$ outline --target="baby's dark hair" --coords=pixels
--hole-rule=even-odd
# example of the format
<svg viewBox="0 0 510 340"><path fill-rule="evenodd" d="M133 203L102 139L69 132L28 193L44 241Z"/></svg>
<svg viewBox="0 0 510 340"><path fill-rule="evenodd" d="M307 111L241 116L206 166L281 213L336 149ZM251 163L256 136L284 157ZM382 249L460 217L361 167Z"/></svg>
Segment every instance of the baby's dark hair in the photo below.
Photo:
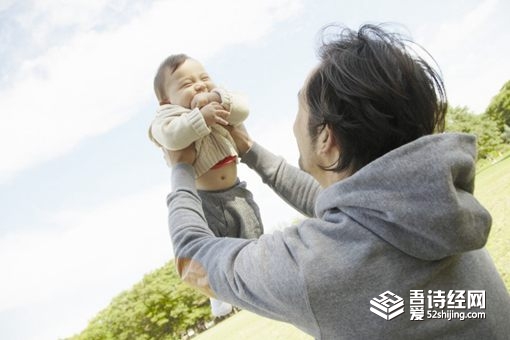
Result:
<svg viewBox="0 0 510 340"><path fill-rule="evenodd" d="M318 67L310 77L305 90L307 103L310 110L309 131L314 141L326 126L330 127L337 143L341 148L341 154L336 163L324 169L335 171L349 170L355 171L388 152L425 135L443 130L447 104L445 89L441 77L423 58L419 56L408 46L410 42L399 35L385 32L380 26L364 25L357 32L343 27L338 35L328 41L324 40L326 28L322 30L323 38L319 53L321 61Z"/></svg>
<svg viewBox="0 0 510 340"><path fill-rule="evenodd" d="M192 59L185 54L175 54L166 58L160 65L157 71L156 75L154 79L154 90L157 98L160 104L164 103L169 101L167 90L167 81L168 77L188 59Z"/></svg>

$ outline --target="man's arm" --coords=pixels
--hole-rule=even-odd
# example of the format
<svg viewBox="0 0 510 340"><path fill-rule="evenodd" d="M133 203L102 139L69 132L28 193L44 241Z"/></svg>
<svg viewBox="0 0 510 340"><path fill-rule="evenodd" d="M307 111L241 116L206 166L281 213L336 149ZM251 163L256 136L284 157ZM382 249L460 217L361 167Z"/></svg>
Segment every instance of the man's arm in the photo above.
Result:
<svg viewBox="0 0 510 340"><path fill-rule="evenodd" d="M254 141L252 146L242 157L241 161L257 172L261 177L263 182L270 186L281 198L303 214L310 217L314 216L314 209L316 198L321 189L319 183L310 175L299 169L288 164L284 159L273 154Z"/></svg>
<svg viewBox="0 0 510 340"><path fill-rule="evenodd" d="M314 210L315 203L317 196L321 190L319 183L310 175L301 170L286 163L283 158L276 156L253 141L246 130L243 124L233 127L227 127L232 137L235 142L241 156L241 161L245 163L260 175L264 183L268 184L279 196L296 209L305 215L311 217L315 215Z"/></svg>
<svg viewBox="0 0 510 340"><path fill-rule="evenodd" d="M296 250L301 242L300 235L295 228L289 228L284 232L277 232L271 235L264 235L257 240L252 240L215 237L208 228L203 212L200 199L195 189L193 168L187 164L181 163L174 166L172 173L173 192L168 196L169 226L175 254L176 264L179 274L184 281L205 293L240 307L271 318L306 325L305 331L312 333L318 328L309 304L305 282L297 262L300 256Z"/></svg>

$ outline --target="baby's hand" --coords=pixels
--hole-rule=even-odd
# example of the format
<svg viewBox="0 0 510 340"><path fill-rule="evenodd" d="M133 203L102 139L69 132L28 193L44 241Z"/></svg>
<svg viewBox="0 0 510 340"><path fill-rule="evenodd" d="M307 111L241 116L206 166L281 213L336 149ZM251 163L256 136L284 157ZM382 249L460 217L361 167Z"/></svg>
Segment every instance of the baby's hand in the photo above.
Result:
<svg viewBox="0 0 510 340"><path fill-rule="evenodd" d="M206 105L212 102L221 102L221 98L218 93L214 92L201 92L203 93L199 93L194 96L191 102L191 109L197 108L198 107L200 109Z"/></svg>
<svg viewBox="0 0 510 340"><path fill-rule="evenodd" d="M223 125L227 126L229 124L226 120L230 114L229 112L224 109L222 105L216 102L213 102L206 105L200 109L201 112L207 125L210 126L217 123Z"/></svg>

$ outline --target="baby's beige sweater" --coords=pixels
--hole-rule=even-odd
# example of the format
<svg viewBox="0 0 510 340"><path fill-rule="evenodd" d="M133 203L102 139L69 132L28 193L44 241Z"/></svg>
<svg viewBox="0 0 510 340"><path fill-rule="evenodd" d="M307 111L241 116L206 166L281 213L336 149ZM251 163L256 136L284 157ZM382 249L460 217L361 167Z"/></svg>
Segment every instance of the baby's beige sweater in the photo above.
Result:
<svg viewBox="0 0 510 340"><path fill-rule="evenodd" d="M196 160L194 164L195 172L197 178L204 174L220 161L229 156L238 156L235 144L229 132L222 126L218 124L207 126L202 114L198 108L191 110L178 105L168 104L164 104L159 107L155 117L149 129L149 137L157 146L172 150L179 150L185 148L194 142L197 154ZM221 104L230 114L226 120L233 126L240 124L248 117L249 110L242 95L228 92L222 89L221 90L215 89L220 94L221 100Z"/></svg>

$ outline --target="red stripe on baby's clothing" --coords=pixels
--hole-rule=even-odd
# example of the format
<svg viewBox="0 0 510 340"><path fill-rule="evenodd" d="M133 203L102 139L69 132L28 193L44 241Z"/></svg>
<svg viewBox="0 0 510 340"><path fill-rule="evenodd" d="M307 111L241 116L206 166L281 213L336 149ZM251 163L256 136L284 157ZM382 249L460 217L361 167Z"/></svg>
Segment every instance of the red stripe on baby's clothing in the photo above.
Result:
<svg viewBox="0 0 510 340"><path fill-rule="evenodd" d="M224 166L236 161L237 157L238 156L231 155L229 156L228 156L214 165L211 169L218 169Z"/></svg>

